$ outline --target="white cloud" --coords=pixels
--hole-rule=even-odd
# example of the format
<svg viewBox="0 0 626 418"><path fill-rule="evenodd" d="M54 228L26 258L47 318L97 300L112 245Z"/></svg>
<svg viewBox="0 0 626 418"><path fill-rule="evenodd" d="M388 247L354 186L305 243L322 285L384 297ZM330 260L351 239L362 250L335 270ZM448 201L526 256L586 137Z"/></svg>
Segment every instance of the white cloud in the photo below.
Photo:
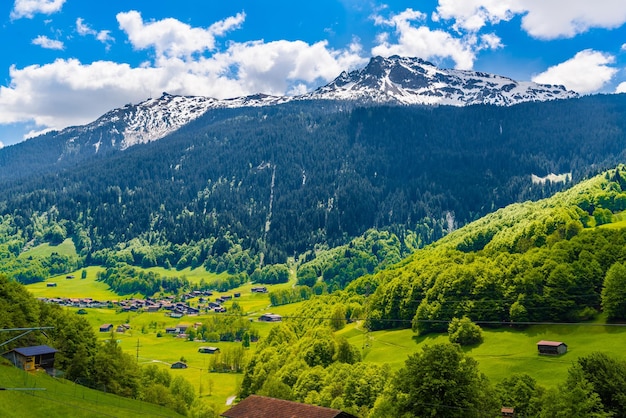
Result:
<svg viewBox="0 0 626 418"><path fill-rule="evenodd" d="M476 56L476 52L482 49L494 49L501 46L500 38L492 34L482 36L479 42L477 37L472 34L458 38L453 36L449 33L441 30L433 30L424 25L418 26L411 25L415 21L424 21L425 14L408 9L388 19L378 16L374 16L374 20L377 25L393 27L397 40L394 44L390 40L390 35L386 33L380 34L378 38L378 45L371 49L373 55L389 56L395 55L418 57L429 60L450 59L455 62L455 67L461 69L472 69Z"/></svg>
<svg viewBox="0 0 626 418"><path fill-rule="evenodd" d="M617 87L615 92L618 93L626 93L626 82L621 82Z"/></svg>
<svg viewBox="0 0 626 418"><path fill-rule="evenodd" d="M508 21L517 13L523 11L523 9L513 6L521 1L509 0L439 0L439 4L433 16L434 20L444 19L447 20L455 20L454 26L456 30L463 30L476 32L488 24L496 24L502 21Z"/></svg>
<svg viewBox="0 0 626 418"><path fill-rule="evenodd" d="M4 144L1 140L0 142L0 149L3 148L4 148Z"/></svg>
<svg viewBox="0 0 626 418"><path fill-rule="evenodd" d="M43 35L41 35L36 38L32 40L32 44L40 46L45 49L62 50L64 49L64 44L60 41L51 39Z"/></svg>
<svg viewBox="0 0 626 418"><path fill-rule="evenodd" d="M110 35L110 31L106 30L97 31L90 27L88 24L84 23L83 19L79 17L76 21L76 29L80 36L93 36L100 42L104 44L108 47L110 43L114 42L116 40Z"/></svg>
<svg viewBox="0 0 626 418"><path fill-rule="evenodd" d="M587 31L592 28L604 28L609 29L619 27L626 22L626 2L622 0L599 0L593 1L583 0L464 0L440 0L436 11L433 15L433 19L455 20L454 29L476 32L487 25L497 24L503 21L508 21L516 15L522 15L522 28L531 36L541 39L551 39L574 36Z"/></svg>
<svg viewBox="0 0 626 418"><path fill-rule="evenodd" d="M117 19L121 29L126 32L133 47L138 50L154 48L158 57L167 57L190 58L194 54L216 50L215 37L224 35L228 31L239 28L245 19L245 13L240 13L234 16L215 23L207 28L194 28L173 18L169 18L158 21L144 23L141 15L137 10L118 14Z"/></svg>
<svg viewBox="0 0 626 418"><path fill-rule="evenodd" d="M15 0L13 9L10 15L11 19L30 18L34 17L35 14L40 13L49 15L60 11L66 0Z"/></svg>
<svg viewBox="0 0 626 418"><path fill-rule="evenodd" d="M613 77L617 73L617 69L608 65L615 62L615 58L611 55L588 49L579 52L572 58L564 62L549 68L544 72L533 77L532 81L544 84L560 84L564 85L569 89L576 91L583 94L593 93L602 89Z"/></svg>
<svg viewBox="0 0 626 418"><path fill-rule="evenodd" d="M117 15L121 25L135 49L151 49L155 51L153 59L133 68L128 64L105 61L83 63L76 59L60 59L44 65L34 65L23 68L10 67L10 85L0 86L0 124L19 122L35 122L38 130L63 128L67 126L84 124L92 121L107 111L128 103L136 103L164 91L173 94L228 98L257 93L275 94L300 93L333 79L346 69L352 69L367 63L357 39L346 49L334 50L324 41L311 44L301 41L287 41L265 42L261 40L243 43L231 42L217 51L214 37L240 26L244 15L240 14L205 28L193 28L183 23L170 19L145 23L136 12ZM82 20L75 21L77 33L93 36L95 31Z"/></svg>

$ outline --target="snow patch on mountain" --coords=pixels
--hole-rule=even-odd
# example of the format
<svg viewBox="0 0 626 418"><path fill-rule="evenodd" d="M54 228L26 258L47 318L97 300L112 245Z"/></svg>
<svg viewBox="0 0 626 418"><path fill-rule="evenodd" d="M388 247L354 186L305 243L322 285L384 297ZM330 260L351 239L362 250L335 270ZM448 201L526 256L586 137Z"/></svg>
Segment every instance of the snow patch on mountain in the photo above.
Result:
<svg viewBox="0 0 626 418"><path fill-rule="evenodd" d="M294 101L317 100L340 101L358 105L390 104L399 105L443 105L462 106L480 104L507 106L529 101L543 101L578 97L577 93L567 90L562 86L543 85L531 82L518 82L506 77L486 73L449 69L441 69L423 59L393 56L389 58L375 57L364 68L350 72L343 72L332 82L310 93L297 96L275 96L260 94L223 100L197 96L177 96L164 93L160 98L152 98L135 105L130 104L122 108L112 110L91 124L80 127L69 128L61 132L79 135L97 153L110 148L123 150L135 145L158 140L172 133L212 109L272 106ZM66 153L76 152L77 145L67 148Z"/></svg>
<svg viewBox="0 0 626 418"><path fill-rule="evenodd" d="M543 101L578 97L577 93L566 90L564 86L544 85L532 82L518 82L506 77L480 72L439 68L429 62L416 58L409 58L394 56L389 58L373 57L365 68L349 72L344 72L332 82L304 96L311 99L354 100L372 103L393 103L405 105L445 105L462 106L480 104L507 106L530 101Z"/></svg>

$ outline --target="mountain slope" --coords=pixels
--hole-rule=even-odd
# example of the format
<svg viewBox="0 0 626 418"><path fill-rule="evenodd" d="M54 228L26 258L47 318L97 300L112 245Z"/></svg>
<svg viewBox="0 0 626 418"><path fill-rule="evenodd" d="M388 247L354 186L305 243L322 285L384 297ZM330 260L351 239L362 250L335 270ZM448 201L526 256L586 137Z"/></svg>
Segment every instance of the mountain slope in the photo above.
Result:
<svg viewBox="0 0 626 418"><path fill-rule="evenodd" d="M547 86L529 82L519 83L505 77L469 71L440 69L429 63L416 58L403 58L395 56L389 58L375 57L362 69L348 73L344 72L332 82L310 93L297 96L272 96L261 94L222 100L207 97L173 96L165 93L159 98L152 98L138 104L130 104L109 112L87 125L67 128L57 132L52 132L0 150L0 179L21 177L67 167L84 160L164 138L206 113L230 109L261 108L293 102L316 107L324 106L328 112L349 110L357 106L386 105L448 105L461 106L481 104L508 106L525 102L577 98L576 92L567 91L561 86Z"/></svg>
<svg viewBox="0 0 626 418"><path fill-rule="evenodd" d="M69 232L83 236L76 249L83 255L114 248L124 249L131 240L160 245L163 252L146 259L147 265L200 265L208 260L227 256L236 247L247 254L232 263L235 272L259 262L278 262L321 245L339 245L371 228L389 228L401 236L415 231L419 244L430 243L447 232L509 203L546 196L562 188L563 184L532 184L532 175L572 173L573 182L624 159L626 144L626 96L599 96L568 100L521 104L517 106L421 107L410 106L358 107L349 111L331 112L317 100L254 108L211 110L184 126L164 140L131 147L124 151L99 156L52 174L4 183L0 204L0 213L15 216L29 241L45 235L40 217L64 224ZM139 252L133 251L134 262L144 262Z"/></svg>
<svg viewBox="0 0 626 418"><path fill-rule="evenodd" d="M531 82L517 82L509 78L491 74L471 71L440 69L430 63L417 58L406 58L394 56L389 58L377 57L372 58L366 67L349 73L345 72L332 82L305 96L312 99L357 100L366 103L391 103L407 105L449 105L460 106L482 104L490 104L502 106L508 106L530 101L541 101L579 97L575 92L568 91L562 86L542 85Z"/></svg>

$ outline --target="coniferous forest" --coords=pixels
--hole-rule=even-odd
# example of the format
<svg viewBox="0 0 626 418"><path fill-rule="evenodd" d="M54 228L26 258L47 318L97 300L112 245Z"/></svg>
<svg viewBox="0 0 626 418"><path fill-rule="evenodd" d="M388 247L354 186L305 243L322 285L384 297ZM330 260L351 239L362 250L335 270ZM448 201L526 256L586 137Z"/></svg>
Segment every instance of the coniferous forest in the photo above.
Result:
<svg viewBox="0 0 626 418"><path fill-rule="evenodd" d="M332 103L304 102L270 107L214 110L158 142L100 154L64 153L61 159L55 146L42 137L0 151L2 188L0 214L11 217L10 226L24 232L17 245L72 236L85 263L110 264L120 261L139 266L188 267L205 266L209 271L252 274L261 265L284 263L289 256L299 256L319 246L331 247L344 244L372 227L393 232L403 244L405 253L441 238L450 231L510 203L548 196L564 187L564 183L532 184L531 175L565 174L569 185L615 164L623 158L626 99L618 95L539 103L527 103L509 107L473 106L465 108L443 107L343 107Z"/></svg>

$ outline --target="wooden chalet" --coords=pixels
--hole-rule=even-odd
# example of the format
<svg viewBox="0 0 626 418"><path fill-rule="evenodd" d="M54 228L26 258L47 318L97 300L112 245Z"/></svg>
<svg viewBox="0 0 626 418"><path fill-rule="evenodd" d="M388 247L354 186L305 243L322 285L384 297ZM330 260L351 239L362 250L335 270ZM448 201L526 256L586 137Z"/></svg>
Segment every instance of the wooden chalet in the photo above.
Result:
<svg viewBox="0 0 626 418"><path fill-rule="evenodd" d="M55 352L59 351L46 345L38 345L40 346L35 346L16 348L5 353L2 356L10 361L17 367L27 371L30 371L38 369L50 370L54 369Z"/></svg>
<svg viewBox="0 0 626 418"><path fill-rule="evenodd" d="M113 324L102 324L99 328L99 332L111 332L113 328Z"/></svg>
<svg viewBox="0 0 626 418"><path fill-rule="evenodd" d="M537 343L538 351L540 355L561 355L567 353L567 346L564 342L550 341L542 340Z"/></svg>
<svg viewBox="0 0 626 418"><path fill-rule="evenodd" d="M340 410L301 403L279 399L256 395L250 395L228 410L221 414L222 417L231 418L332 418L356 418L352 415Z"/></svg>
<svg viewBox="0 0 626 418"><path fill-rule="evenodd" d="M216 354L214 353L220 352L220 349L217 347L207 346L203 346L205 347L199 347L198 352L201 353Z"/></svg>
<svg viewBox="0 0 626 418"><path fill-rule="evenodd" d="M188 365L185 363L181 361L177 361L179 362L176 362L171 365L171 369L184 369L188 368Z"/></svg>
<svg viewBox="0 0 626 418"><path fill-rule="evenodd" d="M269 313L268 313L261 315L258 319L259 321L266 322L278 322L282 321L282 316L277 314Z"/></svg>

